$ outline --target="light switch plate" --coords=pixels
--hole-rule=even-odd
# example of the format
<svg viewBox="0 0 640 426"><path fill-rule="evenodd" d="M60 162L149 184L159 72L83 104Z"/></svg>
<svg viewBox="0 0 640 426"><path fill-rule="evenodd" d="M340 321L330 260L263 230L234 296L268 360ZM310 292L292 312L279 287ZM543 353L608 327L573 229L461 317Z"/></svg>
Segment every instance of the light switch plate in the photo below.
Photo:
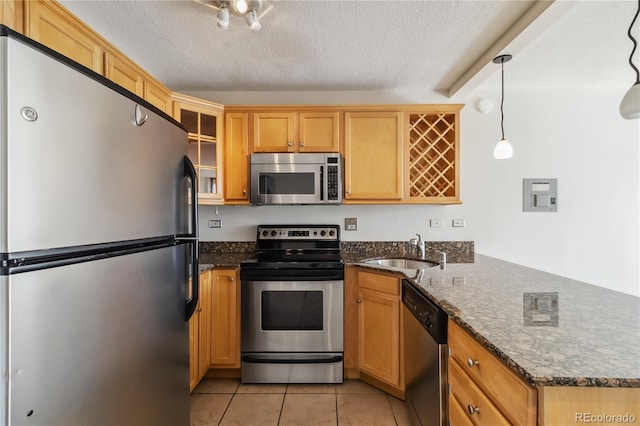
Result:
<svg viewBox="0 0 640 426"><path fill-rule="evenodd" d="M209 228L221 228L222 226L222 220L220 219L216 219L218 220L209 220L208 224Z"/></svg>

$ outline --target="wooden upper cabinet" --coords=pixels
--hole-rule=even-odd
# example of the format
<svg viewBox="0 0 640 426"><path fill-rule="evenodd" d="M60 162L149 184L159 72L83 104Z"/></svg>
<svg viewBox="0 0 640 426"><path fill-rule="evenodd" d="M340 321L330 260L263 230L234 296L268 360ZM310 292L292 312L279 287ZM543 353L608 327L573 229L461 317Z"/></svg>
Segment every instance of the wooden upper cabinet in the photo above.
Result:
<svg viewBox="0 0 640 426"><path fill-rule="evenodd" d="M247 204L249 201L249 174L248 170L249 158L248 136L249 122L249 113L227 113L225 116L225 132L226 136L225 141L224 157L225 167L225 186L224 195L225 203L234 204Z"/></svg>
<svg viewBox="0 0 640 426"><path fill-rule="evenodd" d="M161 84L152 80L146 79L144 82L143 98L153 105L170 115L172 114L171 91Z"/></svg>
<svg viewBox="0 0 640 426"><path fill-rule="evenodd" d="M109 53L105 53L105 77L147 101L162 111L168 114L172 114L170 97L171 92L159 83L152 79L143 75L143 71L135 64L131 61L121 56Z"/></svg>
<svg viewBox="0 0 640 426"><path fill-rule="evenodd" d="M144 82L142 77L139 73L136 66L129 61L124 60L111 54L107 53L105 56L105 61L106 65L105 70L105 77L133 93L141 97L144 95Z"/></svg>
<svg viewBox="0 0 640 426"><path fill-rule="evenodd" d="M340 114L337 112L302 112L299 114L298 149L299 152L339 152L339 134Z"/></svg>
<svg viewBox="0 0 640 426"><path fill-rule="evenodd" d="M223 182L222 169L222 161L224 133L224 109L222 105L180 94L174 92L172 96L174 109L173 117L183 125L188 130L188 155L197 170L199 187L198 196L198 204L221 204L223 200L222 189Z"/></svg>
<svg viewBox="0 0 640 426"><path fill-rule="evenodd" d="M0 0L0 23L20 33L24 33L23 25L24 21L23 8L23 0Z"/></svg>
<svg viewBox="0 0 640 426"><path fill-rule="evenodd" d="M99 44L99 40L93 31L72 15L56 2L36 0L24 2L26 24L24 29L25 35L39 42L69 58L101 74L103 73L103 51Z"/></svg>
<svg viewBox="0 0 640 426"><path fill-rule="evenodd" d="M344 172L345 200L400 200L403 196L403 112L371 112L345 112L345 141L344 156L345 168Z"/></svg>
<svg viewBox="0 0 640 426"><path fill-rule="evenodd" d="M288 112L257 112L253 114L253 130L254 134L253 143L253 152L293 152L294 148L294 124L295 122L294 113Z"/></svg>
<svg viewBox="0 0 640 426"><path fill-rule="evenodd" d="M280 112L253 112L253 152L311 152L339 152L339 132L340 114L334 111L320 112L299 112L284 111Z"/></svg>

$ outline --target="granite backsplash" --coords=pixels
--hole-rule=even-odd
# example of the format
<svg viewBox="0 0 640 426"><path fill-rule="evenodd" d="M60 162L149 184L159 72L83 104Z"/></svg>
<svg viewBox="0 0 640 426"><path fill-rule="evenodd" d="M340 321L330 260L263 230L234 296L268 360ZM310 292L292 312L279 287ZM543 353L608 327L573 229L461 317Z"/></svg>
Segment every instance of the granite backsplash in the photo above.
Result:
<svg viewBox="0 0 640 426"><path fill-rule="evenodd" d="M416 257L415 248L405 241L363 241L357 242L341 241L341 250L344 256L369 257L387 257L391 256ZM474 241L426 241L426 259L438 259L439 252L447 252L447 262L454 263L474 263ZM200 254L245 253L254 253L256 249L256 242L215 242L205 241L200 243Z"/></svg>

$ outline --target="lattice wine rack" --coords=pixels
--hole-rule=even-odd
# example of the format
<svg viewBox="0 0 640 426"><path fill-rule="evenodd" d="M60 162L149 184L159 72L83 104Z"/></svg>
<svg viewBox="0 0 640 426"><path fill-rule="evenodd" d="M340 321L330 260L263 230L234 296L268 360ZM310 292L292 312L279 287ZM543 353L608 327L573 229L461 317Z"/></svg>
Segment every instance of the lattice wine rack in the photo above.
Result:
<svg viewBox="0 0 640 426"><path fill-rule="evenodd" d="M445 197L456 197L456 170L458 166L456 159L456 113L410 113L409 118L409 192L410 198Z"/></svg>

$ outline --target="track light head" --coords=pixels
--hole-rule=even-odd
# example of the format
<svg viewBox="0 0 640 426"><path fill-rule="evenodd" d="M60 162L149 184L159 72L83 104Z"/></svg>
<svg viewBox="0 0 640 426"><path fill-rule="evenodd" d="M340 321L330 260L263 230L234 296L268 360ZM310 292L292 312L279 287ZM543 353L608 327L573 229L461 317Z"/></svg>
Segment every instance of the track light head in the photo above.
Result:
<svg viewBox="0 0 640 426"><path fill-rule="evenodd" d="M218 10L217 17L217 26L222 29L224 30L228 29L229 25L229 8L227 4L221 4Z"/></svg>
<svg viewBox="0 0 640 426"><path fill-rule="evenodd" d="M262 26L258 19L256 10L254 9L253 9L246 13L246 20L247 24L252 32L256 32L260 30Z"/></svg>

